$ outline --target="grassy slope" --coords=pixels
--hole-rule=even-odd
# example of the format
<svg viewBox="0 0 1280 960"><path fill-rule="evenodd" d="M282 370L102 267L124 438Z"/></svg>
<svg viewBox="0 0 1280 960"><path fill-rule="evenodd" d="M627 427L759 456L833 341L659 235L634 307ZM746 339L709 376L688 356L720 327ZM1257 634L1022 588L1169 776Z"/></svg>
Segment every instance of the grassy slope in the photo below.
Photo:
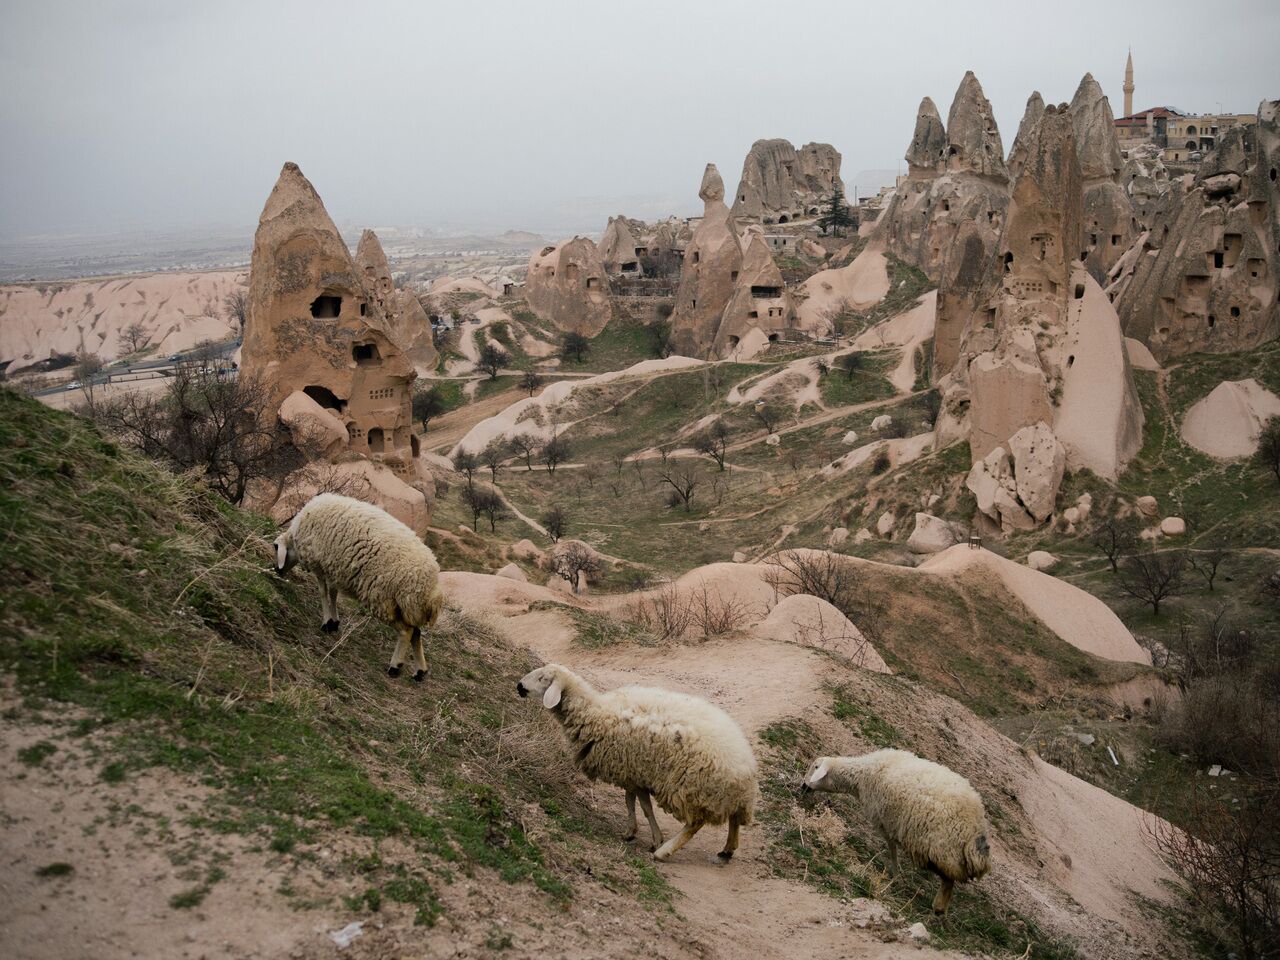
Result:
<svg viewBox="0 0 1280 960"><path fill-rule="evenodd" d="M667 897L647 866L604 846L610 831L580 802L566 773L546 751L546 736L513 735L511 681L530 667L528 654L510 649L487 624L451 614L429 641L429 678L422 687L386 679L381 665L391 648L392 634L378 623L349 619L341 643L316 631L317 597L310 579L280 580L269 574L269 522L229 507L196 486L104 440L82 422L0 390L0 625L9 641L0 646L0 668L16 680L27 713L56 718L60 701L82 706L114 744L103 760L104 779L115 783L137 770L160 764L214 787L214 800L192 817L206 830L245 833L282 856L309 856L308 846L336 830L354 835L371 858L348 866L346 885L366 889L362 910L374 909L382 897L416 905L418 922L432 924L442 908L436 893L460 874L484 872L543 891L549 903L570 904L581 887L626 901ZM543 827L536 843L524 830L531 821Z"/></svg>

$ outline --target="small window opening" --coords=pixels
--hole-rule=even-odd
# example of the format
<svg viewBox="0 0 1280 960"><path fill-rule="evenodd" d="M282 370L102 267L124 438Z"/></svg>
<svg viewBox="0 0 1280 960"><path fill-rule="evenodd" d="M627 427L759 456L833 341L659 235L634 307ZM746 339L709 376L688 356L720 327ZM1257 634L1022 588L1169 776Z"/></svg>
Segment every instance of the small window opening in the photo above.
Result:
<svg viewBox="0 0 1280 960"><path fill-rule="evenodd" d="M751 288L751 297L758 299L772 299L781 296L782 288L777 286L753 285Z"/></svg>
<svg viewBox="0 0 1280 960"><path fill-rule="evenodd" d="M1005 254L1003 259L1005 271L1006 273L1010 272L1012 263L1014 258L1012 252L1010 251Z"/></svg>
<svg viewBox="0 0 1280 960"><path fill-rule="evenodd" d="M1208 315L1207 320L1209 328L1214 328L1216 324L1216 317L1213 315Z"/></svg>
<svg viewBox="0 0 1280 960"><path fill-rule="evenodd" d="M1069 355L1067 359L1067 365L1069 369L1073 366L1075 358L1074 355Z"/></svg>
<svg viewBox="0 0 1280 960"><path fill-rule="evenodd" d="M322 407L341 412L344 405L340 399L329 389L319 385L310 385L303 388L304 394L309 397Z"/></svg>
<svg viewBox="0 0 1280 960"><path fill-rule="evenodd" d="M1111 235L1111 246L1118 246L1121 241L1121 235Z"/></svg>
<svg viewBox="0 0 1280 960"><path fill-rule="evenodd" d="M367 441L370 451L376 454L384 452L385 446L384 432L382 428L375 427L370 429L367 434Z"/></svg>
<svg viewBox="0 0 1280 960"><path fill-rule="evenodd" d="M367 303L361 302L359 306L359 314L363 317L367 315Z"/></svg>
<svg viewBox="0 0 1280 960"><path fill-rule="evenodd" d="M739 275L739 271L731 271L731 281L736 282Z"/></svg>
<svg viewBox="0 0 1280 960"><path fill-rule="evenodd" d="M728 339L731 347L736 348L740 342L740 338L737 336L733 336L731 335Z"/></svg>
<svg viewBox="0 0 1280 960"><path fill-rule="evenodd" d="M586 289L594 289L598 287L599 283L599 279L596 277L588 277L586 280Z"/></svg>
<svg viewBox="0 0 1280 960"><path fill-rule="evenodd" d="M1224 255L1222 251L1214 251L1212 254L1214 269L1221 269L1224 265Z"/></svg>
<svg viewBox="0 0 1280 960"><path fill-rule="evenodd" d="M758 318L758 311L752 311L748 312L748 318Z"/></svg>
<svg viewBox="0 0 1280 960"><path fill-rule="evenodd" d="M410 436L410 442L411 454L413 458L417 458L420 454L420 442L417 436L411 433Z"/></svg>
<svg viewBox="0 0 1280 960"><path fill-rule="evenodd" d="M1240 308L1237 306L1231 306L1230 309L1230 315L1234 318L1238 318L1241 314Z"/></svg>
<svg viewBox="0 0 1280 960"><path fill-rule="evenodd" d="M1076 283L1074 290L1074 299L1078 300L1083 298L1085 291L1085 285L1082 283Z"/></svg>
<svg viewBox="0 0 1280 960"><path fill-rule="evenodd" d="M775 333L768 334L768 342L778 342L779 338L779 334Z"/></svg>
<svg viewBox="0 0 1280 960"><path fill-rule="evenodd" d="M370 343L364 344L354 344L352 350L354 360L360 365L375 364L380 361L380 356L376 344Z"/></svg>
<svg viewBox="0 0 1280 960"><path fill-rule="evenodd" d="M700 255L699 251L694 251L692 261L695 264L699 263L700 259Z"/></svg>
<svg viewBox="0 0 1280 960"><path fill-rule="evenodd" d="M313 318L322 319L335 319L339 317L342 300L340 296L330 295L321 295L310 304L310 311Z"/></svg>

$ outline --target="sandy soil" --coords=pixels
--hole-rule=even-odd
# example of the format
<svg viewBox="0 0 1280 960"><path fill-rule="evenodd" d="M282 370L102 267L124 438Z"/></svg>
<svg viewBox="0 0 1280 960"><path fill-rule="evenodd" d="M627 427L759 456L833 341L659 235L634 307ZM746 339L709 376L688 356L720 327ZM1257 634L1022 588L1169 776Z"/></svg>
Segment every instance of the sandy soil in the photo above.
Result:
<svg viewBox="0 0 1280 960"><path fill-rule="evenodd" d="M888 378L900 393L911 393L917 376L916 363L916 352L918 347L934 335L936 315L937 291L933 290L924 295L916 306L876 325L863 333L852 344L856 350L875 350L890 347L902 348L902 356L900 362Z"/></svg>
<svg viewBox="0 0 1280 960"><path fill-rule="evenodd" d="M799 325L806 329L819 329L824 325L827 314L847 302L854 310L866 309L882 299L889 291L887 263L883 250L876 245L869 245L849 264L844 267L820 271L804 282L797 292L807 296L796 310Z"/></svg>

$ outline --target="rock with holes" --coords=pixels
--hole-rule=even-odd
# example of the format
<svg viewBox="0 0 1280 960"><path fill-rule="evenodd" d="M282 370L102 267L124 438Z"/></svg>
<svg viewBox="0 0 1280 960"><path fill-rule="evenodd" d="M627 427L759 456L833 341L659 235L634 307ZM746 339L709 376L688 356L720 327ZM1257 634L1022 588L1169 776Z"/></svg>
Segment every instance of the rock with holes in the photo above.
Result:
<svg viewBox="0 0 1280 960"><path fill-rule="evenodd" d="M703 215L684 251L671 321L673 343L679 353L694 357L706 357L710 355L726 307L734 294L743 261L743 250L737 225L724 200L724 184L714 164L707 164L699 193L704 203Z"/></svg>
<svg viewBox="0 0 1280 960"><path fill-rule="evenodd" d="M314 188L295 164L287 163L267 200L256 231L250 269L249 306L241 357L242 376L265 383L273 396L269 409L289 418L288 442L309 465L291 476L281 488L257 483L246 497L249 506L277 514L299 499L300 491L317 486L317 463L326 462L351 474L342 492L374 502L425 535L435 488L420 457L411 411L411 384L418 373L391 334L390 281L384 258L375 264L374 239L365 241L365 259L373 268L368 275L355 263ZM314 446L303 439L302 421L321 424L322 443ZM348 466L357 459L367 462L367 469ZM339 424L346 439L340 438L334 424Z"/></svg>
<svg viewBox="0 0 1280 960"><path fill-rule="evenodd" d="M531 256L527 270L524 291L529 308L540 318L551 323L564 332L576 332L592 338L601 332L613 315L612 298L606 271L595 243L587 237L576 236L569 240L542 248Z"/></svg>
<svg viewBox="0 0 1280 960"><path fill-rule="evenodd" d="M816 215L837 185L843 192L840 176L841 156L831 144L809 143L798 150L786 139L756 140L746 156L732 210L734 218L772 224Z"/></svg>
<svg viewBox="0 0 1280 960"><path fill-rule="evenodd" d="M1041 422L1020 430L1009 439L1009 446L1013 461L1014 477L1018 499L1030 515L1038 522L1044 522L1053 512L1065 465L1066 456L1064 447L1047 424Z"/></svg>

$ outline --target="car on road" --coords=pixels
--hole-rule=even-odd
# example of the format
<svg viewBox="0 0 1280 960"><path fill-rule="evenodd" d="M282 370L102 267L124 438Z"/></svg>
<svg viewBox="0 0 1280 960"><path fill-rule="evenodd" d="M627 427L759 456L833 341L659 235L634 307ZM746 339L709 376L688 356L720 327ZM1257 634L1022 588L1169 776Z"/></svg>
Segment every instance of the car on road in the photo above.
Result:
<svg viewBox="0 0 1280 960"><path fill-rule="evenodd" d="M67 384L65 390L70 391L80 389L82 385L80 381L74 380Z"/></svg>

